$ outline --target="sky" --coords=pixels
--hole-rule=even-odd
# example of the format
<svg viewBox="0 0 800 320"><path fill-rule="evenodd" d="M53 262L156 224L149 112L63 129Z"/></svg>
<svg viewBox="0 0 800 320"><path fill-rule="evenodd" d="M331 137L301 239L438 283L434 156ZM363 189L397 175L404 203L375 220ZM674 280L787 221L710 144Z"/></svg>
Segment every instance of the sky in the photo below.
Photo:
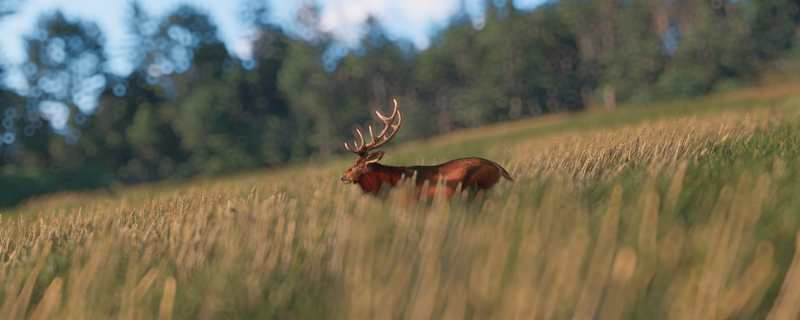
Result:
<svg viewBox="0 0 800 320"><path fill-rule="evenodd" d="M447 26L451 18L456 14L464 12L470 17L477 30L483 27L486 5L484 0L314 0L319 9L319 28L332 34L335 40L345 49L356 49L367 31L366 20L373 16L390 40L405 40L413 44L416 50L425 50L430 44L431 38ZM5 63L18 64L27 60L24 36L32 33L40 16L60 10L68 20L79 19L96 23L105 36L105 52L109 60L109 72L124 76L130 73L134 67L131 62L126 60L124 49L128 35L126 26L130 0L28 0L22 2L16 13L0 18L0 53ZM251 0L138 0L145 11L154 16L161 16L172 13L180 4L191 4L208 13L212 22L217 25L217 36L225 43L231 54L245 60L250 57L251 40L254 34L254 29L242 22L242 2ZM266 0L269 7L268 15L261 20L279 26L286 32L300 38L310 37L309 33L297 28L297 12L300 7L312 0ZM512 5L518 9L531 10L542 4L546 0L513 0L510 4L505 0L491 0L494 6Z"/></svg>

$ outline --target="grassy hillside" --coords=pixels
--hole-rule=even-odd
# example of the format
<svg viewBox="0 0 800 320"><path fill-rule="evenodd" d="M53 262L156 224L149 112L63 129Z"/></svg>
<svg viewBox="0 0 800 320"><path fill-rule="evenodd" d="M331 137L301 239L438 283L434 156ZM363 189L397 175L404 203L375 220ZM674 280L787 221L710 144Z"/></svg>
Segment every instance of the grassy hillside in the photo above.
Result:
<svg viewBox="0 0 800 320"><path fill-rule="evenodd" d="M2 213L0 228L0 314L4 319L99 318L140 319L520 319L536 317L550 319L654 319L797 318L800 295L800 262L795 260L800 221L800 84L789 83L658 105L546 117L497 125L389 148L382 163L400 165L439 163L452 158L477 155L498 161L512 173L516 182L503 181L486 193L409 201L410 188L394 188L383 201L337 179L353 160L351 155L327 162L248 173L222 179L201 179L182 185L145 185L122 189L119 193L63 193L35 199Z"/></svg>

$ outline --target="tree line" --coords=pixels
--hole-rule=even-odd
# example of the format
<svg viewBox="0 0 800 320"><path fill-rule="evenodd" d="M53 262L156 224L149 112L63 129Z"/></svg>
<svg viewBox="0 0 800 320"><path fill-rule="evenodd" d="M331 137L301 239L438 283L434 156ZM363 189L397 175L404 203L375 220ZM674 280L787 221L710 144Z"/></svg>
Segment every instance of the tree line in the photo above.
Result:
<svg viewBox="0 0 800 320"><path fill-rule="evenodd" d="M374 20L361 47L340 58L326 56L330 50L345 50L317 28L314 7L302 9L300 22L317 34L313 41L303 41L259 19L269 8L256 4L243 17L259 30L252 60L234 59L215 35L215 27L204 13L186 5L164 18L151 17L133 3L130 10L128 59L137 67L127 78L107 73L103 34L92 23L67 21L58 13L40 18L38 31L27 39L30 60L21 66L6 66L2 72L13 77L12 85L0 91L0 142L0 206L13 205L24 198L61 189L101 188L113 185L229 173L245 169L324 159L343 150L342 141L352 138L353 125L373 121L374 110L388 110L389 98L400 99L405 125L393 143L445 134L454 130L539 115L615 105L618 101L636 104L739 88L769 68L783 68L795 53L798 34L798 1L792 0L560 0L530 12L516 10L509 4L491 2L484 21L477 21L462 13L454 17L449 28L435 36L429 49L417 53L409 42L389 40Z"/></svg>

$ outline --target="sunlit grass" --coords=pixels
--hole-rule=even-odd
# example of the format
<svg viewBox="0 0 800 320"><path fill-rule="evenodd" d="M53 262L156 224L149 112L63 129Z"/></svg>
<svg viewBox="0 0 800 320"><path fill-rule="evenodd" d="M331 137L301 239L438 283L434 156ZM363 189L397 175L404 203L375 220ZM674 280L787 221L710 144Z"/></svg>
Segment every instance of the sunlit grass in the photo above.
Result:
<svg viewBox="0 0 800 320"><path fill-rule="evenodd" d="M226 318L327 319L573 319L672 318L677 319L796 318L798 314L800 255L795 255L800 224L800 99L786 85L635 109L556 116L488 127L387 149L386 164L432 164L462 156L480 156L495 160L510 170L516 182L503 181L487 192L413 201L410 186L393 189L384 200L338 181L339 174L351 164L351 156L324 163L247 173L221 179L200 179L179 186L164 184L130 187L118 193L63 193L32 200L3 214L0 230L0 313L3 319L217 319Z"/></svg>

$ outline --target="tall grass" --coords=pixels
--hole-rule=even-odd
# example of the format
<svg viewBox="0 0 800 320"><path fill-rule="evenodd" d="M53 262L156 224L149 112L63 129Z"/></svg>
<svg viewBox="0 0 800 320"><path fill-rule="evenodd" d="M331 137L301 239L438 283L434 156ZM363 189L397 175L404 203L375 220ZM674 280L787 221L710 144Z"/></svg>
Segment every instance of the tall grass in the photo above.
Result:
<svg viewBox="0 0 800 320"><path fill-rule="evenodd" d="M3 319L230 319L234 318L283 319L653 319L798 318L800 256L795 251L800 240L800 188L797 183L800 166L800 114L796 98L753 108L723 111L710 115L635 122L609 129L600 128L524 136L505 130L450 144L450 149L482 147L479 155L502 161L517 181L500 183L487 192L413 201L411 184L386 191L385 200L337 182L340 163L244 176L175 189L167 187L137 189L124 197L59 195L23 206L17 219L0 219L0 313ZM399 160L426 149L399 148Z"/></svg>

